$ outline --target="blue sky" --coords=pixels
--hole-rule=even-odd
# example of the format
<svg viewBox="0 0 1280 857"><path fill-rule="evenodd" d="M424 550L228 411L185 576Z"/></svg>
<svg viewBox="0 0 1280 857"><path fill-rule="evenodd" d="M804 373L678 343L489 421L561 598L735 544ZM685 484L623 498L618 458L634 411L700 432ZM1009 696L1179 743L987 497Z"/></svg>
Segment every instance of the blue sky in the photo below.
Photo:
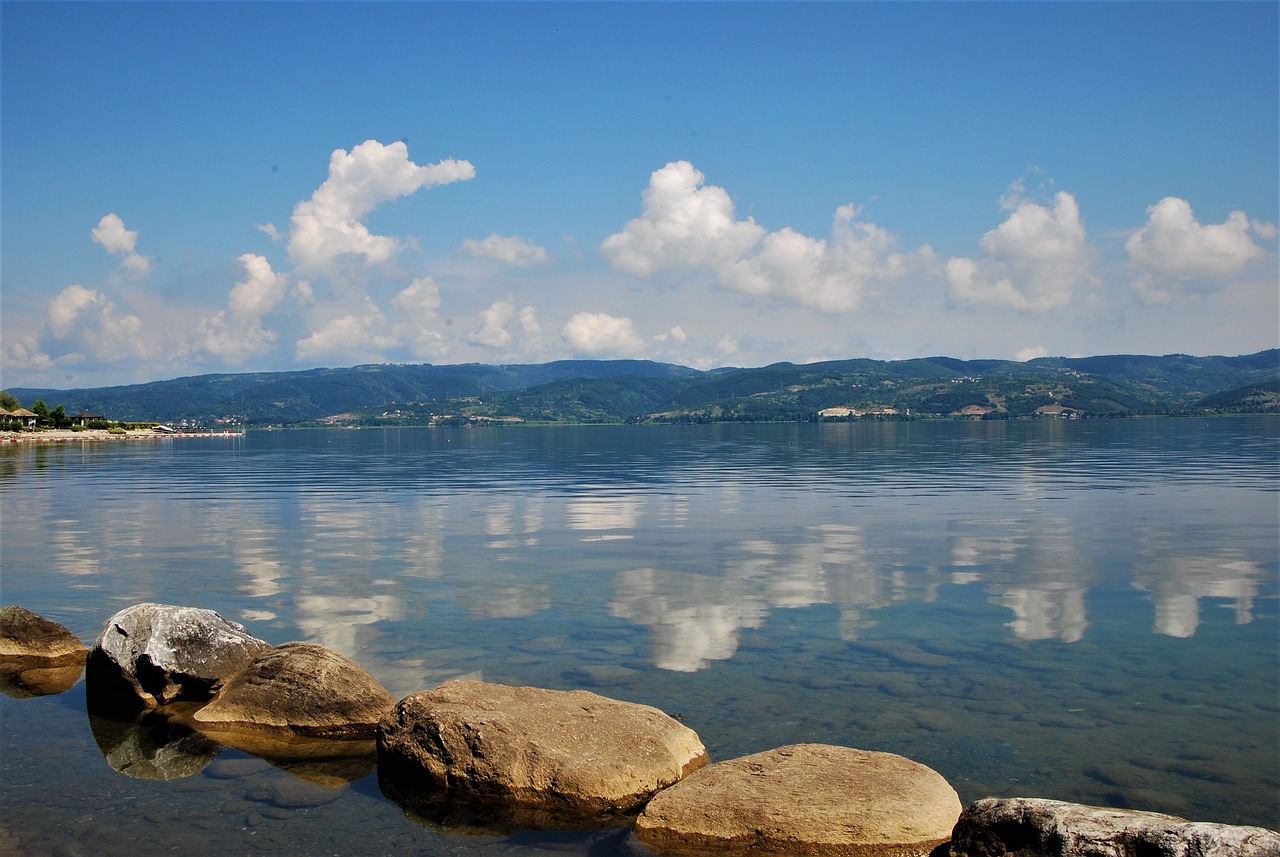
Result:
<svg viewBox="0 0 1280 857"><path fill-rule="evenodd" d="M1026 357L1115 353L1241 354L1280 345L1277 261L1278 29L1276 3L518 3L21 3L2 3L2 383L6 386L99 386L219 371L255 371L378 362L535 362L572 357L641 357L702 367L858 357Z"/></svg>

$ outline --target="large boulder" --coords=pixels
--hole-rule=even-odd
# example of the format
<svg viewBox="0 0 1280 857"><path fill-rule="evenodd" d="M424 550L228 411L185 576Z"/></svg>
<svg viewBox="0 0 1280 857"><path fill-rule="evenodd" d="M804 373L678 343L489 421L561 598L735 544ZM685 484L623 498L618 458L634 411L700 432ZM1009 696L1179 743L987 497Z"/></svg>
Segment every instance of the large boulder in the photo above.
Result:
<svg viewBox="0 0 1280 857"><path fill-rule="evenodd" d="M1036 798L989 798L975 802L964 810L953 832L951 857L1113 857L1117 855L1142 855L1146 857L1280 857L1280 833L1262 828L1195 822L1164 814L1095 807Z"/></svg>
<svg viewBox="0 0 1280 857"><path fill-rule="evenodd" d="M828 855L854 857L920 857L948 840L962 806L956 793L943 777L926 766L897 755L822 744L788 746L711 765L655 796L635 822L633 837L659 855Z"/></svg>
<svg viewBox="0 0 1280 857"><path fill-rule="evenodd" d="M64 626L16 605L0 607L0 659L33 659L60 660L72 657L84 658L87 650L81 641Z"/></svg>
<svg viewBox="0 0 1280 857"><path fill-rule="evenodd" d="M372 740L380 720L395 704L395 699L376 679L344 655L319 645L294 641L264 651L229 682L216 699L196 712L192 718L197 727L232 745L246 750L245 741L257 734L265 744L278 751L281 737L352 739Z"/></svg>
<svg viewBox="0 0 1280 857"><path fill-rule="evenodd" d="M402 699L380 724L378 736L379 772L384 792L407 809L455 829L473 824L488 829L556 827L585 829L614 826L633 815L650 797L706 763L707 753L696 733L656 708L607 698L587 691L562 691L457 680Z"/></svg>
<svg viewBox="0 0 1280 857"><path fill-rule="evenodd" d="M206 609L145 603L126 608L110 618L89 653L87 672L89 703L92 710L107 712L159 706L181 701L202 702L213 698L228 680L240 672L258 654L271 646L251 635L244 627Z"/></svg>

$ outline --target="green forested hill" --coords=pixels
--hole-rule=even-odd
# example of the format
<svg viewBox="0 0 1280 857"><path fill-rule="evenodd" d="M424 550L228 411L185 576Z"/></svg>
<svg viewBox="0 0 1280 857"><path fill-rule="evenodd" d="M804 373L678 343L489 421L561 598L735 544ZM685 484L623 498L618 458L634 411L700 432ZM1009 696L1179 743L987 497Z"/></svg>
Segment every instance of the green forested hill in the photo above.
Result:
<svg viewBox="0 0 1280 857"><path fill-rule="evenodd" d="M1026 362L939 357L896 361L862 359L705 371L647 361L568 361L521 365L375 365L276 373L215 374L126 386L83 390L11 389L25 406L41 398L51 407L63 403L67 413L89 410L117 420L191 421L211 425L225 419L249 425L354 424L416 424L497 420L565 422L727 421L955 417L995 419L1053 415L1090 417L1213 412L1280 412L1280 348L1239 357L1113 355L1081 358L1042 358Z"/></svg>

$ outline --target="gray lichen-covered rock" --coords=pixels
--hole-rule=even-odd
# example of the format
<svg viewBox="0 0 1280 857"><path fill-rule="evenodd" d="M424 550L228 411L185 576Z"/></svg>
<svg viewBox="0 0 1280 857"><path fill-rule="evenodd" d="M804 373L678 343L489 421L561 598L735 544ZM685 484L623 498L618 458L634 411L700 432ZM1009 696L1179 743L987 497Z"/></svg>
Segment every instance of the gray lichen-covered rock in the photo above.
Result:
<svg viewBox="0 0 1280 857"><path fill-rule="evenodd" d="M793 745L710 765L656 796L638 817L633 829L634 838L659 855L832 855L848 857L921 857L948 840L962 808L957 794L942 776L926 766L897 755L822 744Z"/></svg>
<svg viewBox="0 0 1280 857"><path fill-rule="evenodd" d="M1114 857L1118 855L1141 855L1145 857L1280 857L1280 833L1261 828L1194 822L1171 815L1104 808L1035 798L989 798L975 802L964 810L954 830L951 847L952 857Z"/></svg>
<svg viewBox="0 0 1280 857"><path fill-rule="evenodd" d="M401 804L451 827L473 822L494 829L513 826L586 828L616 825L618 817L633 814L654 794L706 763L707 752L695 732L653 707L606 698L586 691L561 691L459 680L402 699L379 725L379 773L385 791ZM505 819L495 823L469 808L505 806ZM444 816L468 819L453 825Z"/></svg>
<svg viewBox="0 0 1280 857"><path fill-rule="evenodd" d="M180 701L204 702L213 697L228 680L240 672L259 653L270 648L269 644L252 636L244 627L206 609L146 603L126 608L110 618L89 653L87 675L90 708L101 711L158 706Z"/></svg>
<svg viewBox="0 0 1280 857"><path fill-rule="evenodd" d="M76 656L84 659L87 650L83 643L64 626L16 605L0 607L0 659L11 659L15 658L60 660Z"/></svg>
<svg viewBox="0 0 1280 857"><path fill-rule="evenodd" d="M246 750L244 739L259 731L269 744L283 735L335 738L372 738L380 720L396 703L387 690L365 670L338 652L310 643L292 642L264 651L232 679L215 700L192 715L197 728L217 734L220 739ZM229 731L243 733L240 741L220 734Z"/></svg>

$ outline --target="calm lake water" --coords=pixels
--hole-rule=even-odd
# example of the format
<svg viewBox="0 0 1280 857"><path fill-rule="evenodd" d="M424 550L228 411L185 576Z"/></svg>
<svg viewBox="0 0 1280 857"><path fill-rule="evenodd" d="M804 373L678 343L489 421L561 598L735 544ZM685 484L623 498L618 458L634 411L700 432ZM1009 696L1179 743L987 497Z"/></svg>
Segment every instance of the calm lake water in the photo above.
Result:
<svg viewBox="0 0 1280 857"><path fill-rule="evenodd" d="M62 623L90 644L113 612L142 600L213 608L270 643L311 640L350 655L399 697L457 677L596 692L677 713L719 760L797 742L825 742L900 753L940 771L967 802L989 795L1037 796L1164 811L1204 820L1280 827L1280 636L1277 619L1280 531L1280 418L1235 419L250 432L245 438L7 445L0 449L0 597ZM0 700L0 853L111 854L613 854L618 832L463 836L410 819L362 769L343 777L282 767L233 749L165 744L163 736L86 716L83 680L61 695Z"/></svg>

